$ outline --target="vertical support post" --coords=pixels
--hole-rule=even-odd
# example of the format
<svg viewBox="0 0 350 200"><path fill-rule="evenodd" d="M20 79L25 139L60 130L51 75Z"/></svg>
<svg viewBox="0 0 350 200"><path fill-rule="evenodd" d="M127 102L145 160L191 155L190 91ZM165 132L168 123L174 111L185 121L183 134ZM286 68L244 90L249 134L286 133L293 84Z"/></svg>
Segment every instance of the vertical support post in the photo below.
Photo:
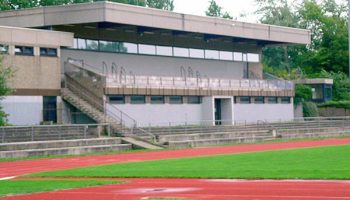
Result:
<svg viewBox="0 0 350 200"><path fill-rule="evenodd" d="M31 130L31 140L34 141L34 127L32 125Z"/></svg>

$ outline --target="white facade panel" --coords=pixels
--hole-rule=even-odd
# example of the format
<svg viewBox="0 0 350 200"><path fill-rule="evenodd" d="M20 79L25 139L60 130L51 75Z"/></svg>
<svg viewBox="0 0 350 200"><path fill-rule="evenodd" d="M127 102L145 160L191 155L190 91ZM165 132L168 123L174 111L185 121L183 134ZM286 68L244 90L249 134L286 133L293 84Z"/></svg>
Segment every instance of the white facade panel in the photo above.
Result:
<svg viewBox="0 0 350 200"><path fill-rule="evenodd" d="M8 118L10 124L13 125L39 125L42 120L43 101L43 97L41 96L6 96L1 102L1 104L5 112L9 115Z"/></svg>
<svg viewBox="0 0 350 200"><path fill-rule="evenodd" d="M234 104L234 118L235 122L240 123L244 122L251 123L255 123L260 120L268 121L270 122L283 120L281 121L288 121L294 119L294 110L292 102L291 104Z"/></svg>
<svg viewBox="0 0 350 200"><path fill-rule="evenodd" d="M107 110L111 111L115 110L110 106L114 106L131 117L131 118L135 119L140 127L155 126L168 126L169 122L173 125L177 125L184 124L188 121L188 124L196 124L201 121L202 117L202 104L178 104L180 105L172 104L138 104L140 105L134 104L107 104Z"/></svg>

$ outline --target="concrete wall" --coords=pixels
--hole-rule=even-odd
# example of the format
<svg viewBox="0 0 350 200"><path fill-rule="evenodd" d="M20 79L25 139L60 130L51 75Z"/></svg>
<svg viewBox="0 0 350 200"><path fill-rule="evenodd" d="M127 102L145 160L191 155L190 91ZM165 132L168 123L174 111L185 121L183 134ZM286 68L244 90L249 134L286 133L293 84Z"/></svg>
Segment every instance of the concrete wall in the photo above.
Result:
<svg viewBox="0 0 350 200"><path fill-rule="evenodd" d="M15 125L39 125L42 120L43 98L42 96L7 96L0 103L6 113L9 114L8 119L10 124Z"/></svg>
<svg viewBox="0 0 350 200"><path fill-rule="evenodd" d="M131 71L134 75L165 76L174 76L181 77L181 66L185 67L186 71L191 67L195 78L197 70L202 76L206 76L214 78L238 79L243 78L243 62L237 62L219 61L199 59L177 58L171 57L149 56L140 55L122 54L113 53L93 52L77 50L62 50L61 54L62 58L62 62L66 60L70 57L76 59L83 59L87 64L92 65L102 70L102 61L106 62L111 68L112 62L115 62L119 68L124 67L129 72Z"/></svg>
<svg viewBox="0 0 350 200"><path fill-rule="evenodd" d="M259 120L273 121L277 121L281 120L286 121L294 119L294 110L292 102L291 104L234 104L234 120L239 123L245 122L256 122Z"/></svg>

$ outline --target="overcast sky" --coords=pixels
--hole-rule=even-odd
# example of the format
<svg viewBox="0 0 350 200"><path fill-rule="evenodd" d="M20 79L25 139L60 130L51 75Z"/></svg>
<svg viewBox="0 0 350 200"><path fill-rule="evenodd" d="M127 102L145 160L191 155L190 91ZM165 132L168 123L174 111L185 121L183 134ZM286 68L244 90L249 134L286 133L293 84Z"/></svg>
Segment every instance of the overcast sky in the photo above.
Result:
<svg viewBox="0 0 350 200"><path fill-rule="evenodd" d="M223 7L224 11L228 11L235 19L237 17L239 21L255 22L257 21L257 17L253 14L256 8L256 4L255 6L254 0L216 0L217 3L222 7ZM209 5L209 0L174 0L175 7L174 11L176 12L188 14L201 15L205 15L205 11L206 11ZM245 17L241 17L239 16L243 13L248 15Z"/></svg>

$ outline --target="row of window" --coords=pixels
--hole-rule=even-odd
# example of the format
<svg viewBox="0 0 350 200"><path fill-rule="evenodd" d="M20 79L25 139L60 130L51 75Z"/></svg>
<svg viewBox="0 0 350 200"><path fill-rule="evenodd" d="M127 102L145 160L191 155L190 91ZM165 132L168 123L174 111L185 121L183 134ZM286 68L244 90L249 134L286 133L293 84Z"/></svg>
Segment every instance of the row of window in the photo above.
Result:
<svg viewBox="0 0 350 200"><path fill-rule="evenodd" d="M235 97L235 103L242 104L249 104L253 102L255 104L266 104L264 103L273 104L277 104L278 102L278 97L268 97L266 98L262 96L254 97L244 96L240 96L242 97ZM130 100L129 100L131 104L145 104L146 102L146 96L141 95L137 95L135 96L130 96ZM126 97L124 96L109 96L109 102L113 104L125 104L126 102ZM171 104L183 104L184 102L184 97L182 96L168 96L168 103ZM164 104L165 102L165 96L150 96L150 102L148 103L155 104ZM200 96L187 96L187 103L190 104L201 104L202 100ZM285 104L290 104L291 102L291 98L289 97L281 97L281 99L280 103Z"/></svg>
<svg viewBox="0 0 350 200"><path fill-rule="evenodd" d="M133 104L145 104L146 102L146 97L141 95L138 95L134 96L130 96L130 103ZM124 104L126 103L125 98L125 96L110 96L109 98L109 102L113 104ZM150 103L153 104L164 104L165 102L165 97L163 96L150 96ZM182 104L184 103L183 98L182 96L169 96L169 104ZM197 96L188 96L187 99L187 103L190 104L200 104L201 102L201 97Z"/></svg>
<svg viewBox="0 0 350 200"><path fill-rule="evenodd" d="M253 102L255 104L266 104L264 103L271 104L277 104L278 102L278 97L268 97L266 98L262 96L252 97L246 96L242 96L240 97L236 97L235 99L235 103L245 104L249 104ZM280 103L285 104L290 104L291 102L291 97L281 97L281 99Z"/></svg>
<svg viewBox="0 0 350 200"><path fill-rule="evenodd" d="M34 47L30 46L20 46L16 45L14 49L14 51L15 55L19 55L34 56ZM50 48L40 47L40 56L45 56L56 57L57 55L57 49L55 48ZM4 54L8 54L9 52L9 45L1 44L0 45L0 53Z"/></svg>
<svg viewBox="0 0 350 200"><path fill-rule="evenodd" d="M176 47L166 46L152 45L140 44L124 42L118 42L86 39L76 38L74 40L74 48L76 49L93 50L97 51L114 52L150 55L168 56L181 57L196 58L203 59L210 59L230 61L249 62L259 62L260 58L259 54L237 52L223 51L204 49L199 49Z"/></svg>

